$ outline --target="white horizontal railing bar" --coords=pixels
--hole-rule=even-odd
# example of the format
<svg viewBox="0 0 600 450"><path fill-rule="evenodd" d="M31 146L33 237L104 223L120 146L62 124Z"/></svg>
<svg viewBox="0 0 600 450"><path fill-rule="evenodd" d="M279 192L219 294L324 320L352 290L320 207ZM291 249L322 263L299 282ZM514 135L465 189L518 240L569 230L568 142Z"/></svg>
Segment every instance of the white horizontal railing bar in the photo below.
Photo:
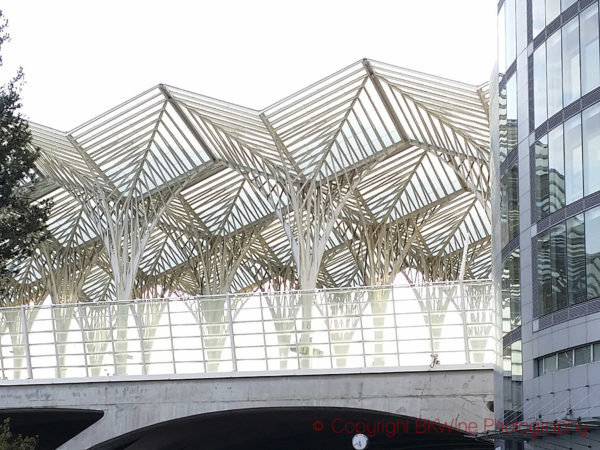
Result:
<svg viewBox="0 0 600 450"><path fill-rule="evenodd" d="M0 309L0 375L1 379L40 378L69 378L107 376L167 375L181 373L219 373L223 376L231 372L328 370L337 373L340 369L397 368L432 364L434 353L443 366L495 363L498 331L491 282L478 280L462 283L450 282L405 286L385 286L246 294L233 294L93 303L32 305Z"/></svg>

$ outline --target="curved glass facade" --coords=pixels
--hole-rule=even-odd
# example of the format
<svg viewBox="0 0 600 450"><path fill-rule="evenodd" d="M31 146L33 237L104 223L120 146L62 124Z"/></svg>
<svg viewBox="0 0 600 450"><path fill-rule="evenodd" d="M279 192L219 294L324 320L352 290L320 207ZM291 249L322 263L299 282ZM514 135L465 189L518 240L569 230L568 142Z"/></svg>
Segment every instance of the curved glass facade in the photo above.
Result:
<svg viewBox="0 0 600 450"><path fill-rule="evenodd" d="M599 2L592 0L505 0L498 3L498 83L496 87L497 115L492 117L496 133L492 139L495 206L494 247L494 273L503 319L503 411L497 411L498 420L563 420L570 417L600 417L600 396L594 401L593 389L600 390L600 361L595 357L584 358L587 350L595 348L591 343L600 341L600 31ZM526 444L517 440L498 441L501 448L558 448L565 444L545 439L544 445L533 439ZM578 436L562 436L555 439L576 442ZM573 397L577 389L587 390L580 400Z"/></svg>

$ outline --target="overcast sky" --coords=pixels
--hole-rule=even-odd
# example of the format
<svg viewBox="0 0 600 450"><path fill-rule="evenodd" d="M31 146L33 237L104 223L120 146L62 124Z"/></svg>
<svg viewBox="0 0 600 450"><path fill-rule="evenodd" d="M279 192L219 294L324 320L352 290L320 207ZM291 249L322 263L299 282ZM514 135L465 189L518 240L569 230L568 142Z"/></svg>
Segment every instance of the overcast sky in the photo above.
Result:
<svg viewBox="0 0 600 450"><path fill-rule="evenodd" d="M67 131L158 83L165 83L259 110L364 57L475 84L488 81L495 61L496 0L463 0L275 1L93 0L3 0L2 5L12 39L2 50L4 65L0 73L2 83L21 65L25 69L26 83L23 94L23 112L32 121Z"/></svg>

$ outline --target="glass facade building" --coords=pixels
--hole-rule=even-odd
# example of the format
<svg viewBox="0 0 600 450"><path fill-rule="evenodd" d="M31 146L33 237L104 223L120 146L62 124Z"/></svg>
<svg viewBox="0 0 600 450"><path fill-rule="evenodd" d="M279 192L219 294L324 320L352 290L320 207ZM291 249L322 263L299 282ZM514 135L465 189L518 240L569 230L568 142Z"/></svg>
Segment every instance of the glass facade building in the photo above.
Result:
<svg viewBox="0 0 600 450"><path fill-rule="evenodd" d="M494 226L493 272L501 303L503 325L501 375L496 412L497 420L530 422L567 420L592 421L600 417L600 247L600 29L598 0L501 0L498 4L498 71L492 82L492 95L497 109L492 109L492 153ZM590 432L584 437L574 433L550 436L542 434L526 441L509 435L498 441L501 448L580 448L600 448L600 440Z"/></svg>

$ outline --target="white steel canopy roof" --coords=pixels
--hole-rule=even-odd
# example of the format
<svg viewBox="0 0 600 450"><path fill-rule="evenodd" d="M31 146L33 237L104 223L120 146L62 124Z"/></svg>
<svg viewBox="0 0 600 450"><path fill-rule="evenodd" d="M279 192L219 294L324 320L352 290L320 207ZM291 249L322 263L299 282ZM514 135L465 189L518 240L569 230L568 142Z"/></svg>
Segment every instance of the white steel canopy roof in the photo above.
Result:
<svg viewBox="0 0 600 450"><path fill-rule="evenodd" d="M401 271L411 268L431 280L458 278L462 259L466 260L466 278L486 277L490 269L489 143L487 87L465 84L369 60L361 60L259 112L166 85L157 86L66 133L30 123L34 145L42 150L37 165L43 177L38 196L54 201L49 224L52 239L42 244L31 259L20 264L12 301L27 302L51 295L54 302L159 296L169 293L210 294L266 288L306 288L389 283Z"/></svg>

